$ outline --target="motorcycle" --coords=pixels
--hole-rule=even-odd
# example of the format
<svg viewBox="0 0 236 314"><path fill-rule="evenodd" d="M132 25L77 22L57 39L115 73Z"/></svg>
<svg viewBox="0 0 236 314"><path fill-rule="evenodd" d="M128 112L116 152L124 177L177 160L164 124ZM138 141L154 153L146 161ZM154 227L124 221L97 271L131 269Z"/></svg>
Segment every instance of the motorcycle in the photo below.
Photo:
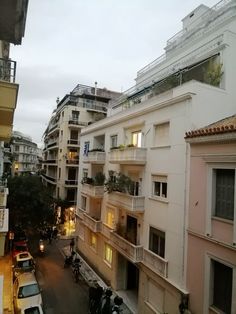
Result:
<svg viewBox="0 0 236 314"><path fill-rule="evenodd" d="M65 257L64 264L64 268L66 268L72 265L73 261L73 257L75 253L76 252L72 252L71 255L66 255Z"/></svg>
<svg viewBox="0 0 236 314"><path fill-rule="evenodd" d="M72 266L74 277L76 284L79 280L79 278L80 268L81 264L79 259L75 259L75 260L72 264Z"/></svg>
<svg viewBox="0 0 236 314"><path fill-rule="evenodd" d="M121 304L122 306L123 300L121 297L117 296L114 298L114 305L112 309L112 314L119 314L121 310L120 309Z"/></svg>

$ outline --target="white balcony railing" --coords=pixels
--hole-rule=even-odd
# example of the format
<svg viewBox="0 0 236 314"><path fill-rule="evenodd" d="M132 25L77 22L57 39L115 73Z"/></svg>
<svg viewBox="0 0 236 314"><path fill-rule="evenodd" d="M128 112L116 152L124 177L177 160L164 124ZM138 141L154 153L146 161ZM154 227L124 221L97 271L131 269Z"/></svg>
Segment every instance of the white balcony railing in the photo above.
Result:
<svg viewBox="0 0 236 314"><path fill-rule="evenodd" d="M89 215L85 213L84 212L83 219L83 223L90 229L94 232L100 232L102 229L102 222L101 220L97 220Z"/></svg>
<svg viewBox="0 0 236 314"><path fill-rule="evenodd" d="M119 235L114 231L110 233L110 240L112 241L112 245L122 254L135 263L140 262L142 261L143 257L143 246L139 245L135 245L130 242L121 236Z"/></svg>
<svg viewBox="0 0 236 314"><path fill-rule="evenodd" d="M77 208L76 210L76 214L82 221L84 218L85 210L81 209L82 208Z"/></svg>
<svg viewBox="0 0 236 314"><path fill-rule="evenodd" d="M116 206L121 207L129 211L136 212L142 212L143 214L144 210L145 206L144 207L145 197L143 196L133 196L129 194L117 192L113 192L109 194L108 198L109 202Z"/></svg>
<svg viewBox="0 0 236 314"><path fill-rule="evenodd" d="M6 207L7 202L8 188L1 186L0 187L0 207Z"/></svg>
<svg viewBox="0 0 236 314"><path fill-rule="evenodd" d="M168 261L154 253L153 252L146 249L144 249L143 256L143 264L149 268L153 271L162 276L166 278L168 277Z"/></svg>
<svg viewBox="0 0 236 314"><path fill-rule="evenodd" d="M104 193L104 186L94 186L89 184L83 183L85 184L82 184L81 192L88 195L92 197L103 197Z"/></svg>
<svg viewBox="0 0 236 314"><path fill-rule="evenodd" d="M83 158L83 162L86 163L103 164L105 163L105 152L93 151L89 152L88 152L87 156L84 156Z"/></svg>
<svg viewBox="0 0 236 314"><path fill-rule="evenodd" d="M146 148L130 147L126 147L128 148L120 149L114 149L109 152L109 159L110 163L131 164L145 164L146 162Z"/></svg>
<svg viewBox="0 0 236 314"><path fill-rule="evenodd" d="M110 239L111 236L111 232L114 230L106 224L105 225L103 222L101 231L102 233L106 238Z"/></svg>

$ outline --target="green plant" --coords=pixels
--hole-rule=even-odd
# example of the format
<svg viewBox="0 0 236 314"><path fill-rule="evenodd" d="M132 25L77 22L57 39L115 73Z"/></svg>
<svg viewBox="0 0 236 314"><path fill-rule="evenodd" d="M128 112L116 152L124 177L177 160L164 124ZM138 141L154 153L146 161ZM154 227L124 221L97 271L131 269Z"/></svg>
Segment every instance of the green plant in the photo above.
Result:
<svg viewBox="0 0 236 314"><path fill-rule="evenodd" d="M103 186L105 182L105 175L101 172L99 172L95 175L94 180L94 185L97 186Z"/></svg>
<svg viewBox="0 0 236 314"><path fill-rule="evenodd" d="M104 152L104 149L99 148L95 148L88 151L89 152Z"/></svg>
<svg viewBox="0 0 236 314"><path fill-rule="evenodd" d="M131 143L132 144L128 144L127 146L128 148L133 147L137 147L135 145Z"/></svg>
<svg viewBox="0 0 236 314"><path fill-rule="evenodd" d="M222 78L223 74L222 68L223 64L212 62L214 61L210 60L206 73L205 77L206 83L210 84L214 86L219 86Z"/></svg>
<svg viewBox="0 0 236 314"><path fill-rule="evenodd" d="M94 179L89 177L84 177L81 182L83 184L87 184L94 185Z"/></svg>
<svg viewBox="0 0 236 314"><path fill-rule="evenodd" d="M109 171L109 177L107 181L105 183L105 190L109 193L115 191L123 193L129 193L129 195L132 191L132 188L134 184L134 182L127 176L121 173L116 173L113 171Z"/></svg>

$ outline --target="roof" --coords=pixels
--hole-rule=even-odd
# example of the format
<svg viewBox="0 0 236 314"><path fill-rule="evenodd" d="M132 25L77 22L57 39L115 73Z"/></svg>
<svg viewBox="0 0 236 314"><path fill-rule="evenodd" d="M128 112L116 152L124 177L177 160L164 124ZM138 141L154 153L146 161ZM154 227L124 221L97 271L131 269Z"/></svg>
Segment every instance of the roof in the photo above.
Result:
<svg viewBox="0 0 236 314"><path fill-rule="evenodd" d="M185 139L192 138L208 136L220 134L236 132L236 113L235 115L228 117L225 118L202 128L190 131L185 133Z"/></svg>
<svg viewBox="0 0 236 314"><path fill-rule="evenodd" d="M34 273L30 272L26 272L21 274L18 276L19 285L22 286L33 284L37 283L36 277L35 277Z"/></svg>

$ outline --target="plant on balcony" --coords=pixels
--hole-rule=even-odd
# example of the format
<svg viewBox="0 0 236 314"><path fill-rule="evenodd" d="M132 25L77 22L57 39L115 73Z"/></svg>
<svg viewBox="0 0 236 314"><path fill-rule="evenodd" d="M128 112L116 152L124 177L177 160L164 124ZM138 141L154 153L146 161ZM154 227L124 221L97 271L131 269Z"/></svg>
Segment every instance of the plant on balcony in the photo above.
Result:
<svg viewBox="0 0 236 314"><path fill-rule="evenodd" d="M103 186L105 182L105 176L102 172L98 172L98 174L97 172L94 178L94 185L97 186Z"/></svg>
<svg viewBox="0 0 236 314"><path fill-rule="evenodd" d="M87 184L94 185L94 179L89 177L84 177L81 182L83 184Z"/></svg>
<svg viewBox="0 0 236 314"><path fill-rule="evenodd" d="M128 148L136 147L136 145L135 145L131 143L132 144L128 144L127 147Z"/></svg>
<svg viewBox="0 0 236 314"><path fill-rule="evenodd" d="M214 61L210 60L206 73L205 77L206 83L210 84L214 86L219 86L224 72L223 73L222 68L223 64L212 62Z"/></svg>
<svg viewBox="0 0 236 314"><path fill-rule="evenodd" d="M106 179L105 186L105 190L109 193L111 193L115 191L123 193L127 193L131 194L133 189L134 183L129 177L121 173L117 173L113 171L109 171L109 177L107 181Z"/></svg>

